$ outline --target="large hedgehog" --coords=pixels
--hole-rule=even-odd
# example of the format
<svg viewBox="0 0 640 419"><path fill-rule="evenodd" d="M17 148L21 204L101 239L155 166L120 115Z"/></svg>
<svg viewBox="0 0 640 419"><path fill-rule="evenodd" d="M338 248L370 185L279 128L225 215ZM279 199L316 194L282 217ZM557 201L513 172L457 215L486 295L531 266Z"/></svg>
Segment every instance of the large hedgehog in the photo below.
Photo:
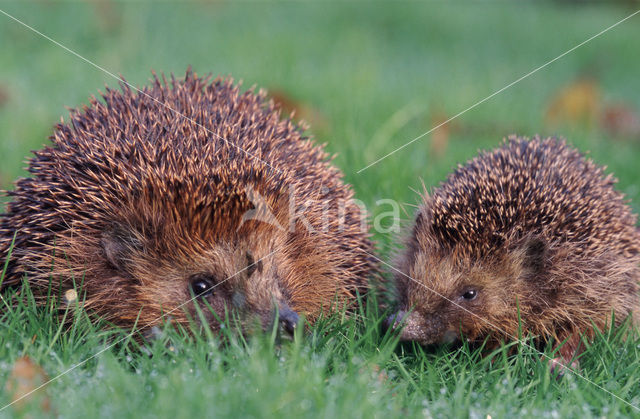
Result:
<svg viewBox="0 0 640 419"><path fill-rule="evenodd" d="M517 339L520 323L523 331L545 339L552 337L559 343L567 341L560 349L560 365L572 359L579 347L581 333L592 338L593 326L603 329L614 315L617 324L633 313L637 320L639 314L640 235L635 225L636 218L620 193L613 189L615 179L561 140L511 137L502 147L490 152L485 152L457 169L430 196L425 194L402 253L398 259L395 279L402 311L388 320L396 326L404 318L403 339L429 344L451 341L463 336L470 341L482 341L488 337L490 342Z"/></svg>
<svg viewBox="0 0 640 419"><path fill-rule="evenodd" d="M312 323L322 312L353 299L358 291L364 291L373 265L368 255L372 249L359 207L353 201L351 188L342 182L340 172L330 164L326 153L303 135L303 128L282 117L263 93L240 92L230 79L217 79L211 82L188 71L183 81L154 77L152 85L136 92L123 84L122 91L107 89L102 101L93 98L80 110L71 110L70 122L56 125L51 145L35 152L28 165L32 177L18 180L0 225L0 255L5 259L15 238L2 288L17 285L25 276L37 299L43 302L50 288L61 293L81 286L84 307L118 326L131 327L137 320L140 327L156 323L168 312L175 323L186 323L196 310L192 302L180 307L196 295L215 330L220 320L235 312L244 329L272 326L276 311L284 328L290 332L302 314Z"/></svg>

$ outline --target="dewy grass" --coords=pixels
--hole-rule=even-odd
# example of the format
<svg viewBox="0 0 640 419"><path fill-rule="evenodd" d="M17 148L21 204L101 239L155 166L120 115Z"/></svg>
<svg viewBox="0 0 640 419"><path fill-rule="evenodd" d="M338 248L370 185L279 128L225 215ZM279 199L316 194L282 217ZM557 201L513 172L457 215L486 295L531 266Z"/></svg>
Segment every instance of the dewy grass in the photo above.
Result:
<svg viewBox="0 0 640 419"><path fill-rule="evenodd" d="M422 179L428 188L442 181L455 164L474 156L479 148L493 148L505 134L561 134L621 179L618 188L640 209L638 163L640 148L635 141L616 140L596 126L548 127L544 119L546 107L557 92L581 75L594 73L605 98L638 109L640 55L634 40L640 39L640 27L635 21L619 27L454 121L448 132L448 147L440 156L432 151L432 138L424 138L357 176L356 170L433 127L439 113L449 117L590 36L594 31L620 19L632 11L610 4L585 7L557 7L553 2L533 3L485 2L402 2L390 6L380 2L366 6L361 2L251 2L229 3L109 2L109 12L100 13L88 2L52 2L43 14L40 2L2 2L2 8L139 86L147 82L151 69L182 74L190 63L198 73L230 74L250 85L283 90L317 112L319 121L309 121L317 142L326 144L359 198L376 216L376 200L387 198L413 204ZM0 411L0 417L24 416L97 417L411 417L626 417L639 414L632 408L575 375L554 379L543 356L526 346L509 343L490 352L470 346L425 348L398 340L379 326L386 315L367 299L351 318L341 313L324 316L311 327L298 330L293 341L274 338L269 332L244 338L236 333L230 313L219 336L195 327L197 333L165 326L153 330L154 339L138 340L124 331L111 329L76 306L68 308L69 325L61 327L57 285L53 280L50 303L37 309L22 288L5 292L0 310L0 384L3 388L17 358L27 354L52 378L120 340L118 344L42 389L52 404L50 412L42 412L38 403ZM66 106L80 106L109 80L71 55L0 18L4 62L0 69L0 91L9 93L7 101L0 105L0 179L4 188L24 173L21 168L29 150L40 148ZM580 359L582 375L633 404L640 405L640 338L621 326L599 334ZM394 127L393 133L385 129L399 110L423 109ZM382 250L398 240L396 234L378 234L375 238ZM0 408L12 400L8 391L0 391ZM555 357L550 344L542 352ZM388 261L389 250L379 256Z"/></svg>
<svg viewBox="0 0 640 419"><path fill-rule="evenodd" d="M0 274L0 289L1 289L8 267L14 247L17 234L17 232L16 232L13 237L6 256L5 259L2 271Z"/></svg>
<svg viewBox="0 0 640 419"><path fill-rule="evenodd" d="M635 413L629 407L616 401L590 384L570 374L558 380L550 374L546 360L531 347L510 342L490 352L464 343L457 347L424 348L412 343L398 343L395 334L382 331L381 322L387 313L380 312L375 299L363 301L355 315L333 315L320 318L313 327L298 328L292 340L278 339L277 333L259 333L245 338L234 331L232 318L226 318L221 337L204 331L198 322L193 323L194 330L174 327L167 323L158 327L152 338L127 339L128 331L105 329L78 306L69 307L71 326L62 326L59 306L36 307L27 286L23 285L15 306L0 318L0 357L2 361L2 380L6 380L14 359L26 354L53 376L90 357L115 341L122 341L81 367L70 372L41 390L51 400L56 413L65 417L80 417L88 414L131 417L206 415L267 417L276 416L306 417L353 416L466 417L469 413L478 417L522 414L526 416L550 416L575 414L576 408L586 417L608 414L619 415ZM637 362L640 357L640 340L626 328L612 328L599 335L581 359L582 371L589 379L628 400L638 402ZM27 407L17 411L12 407L2 413L12 412L47 415L27 403ZM3 393L0 402L9 403L11 395ZM550 357L554 350L549 344L544 351ZM16 291L10 291L6 298L12 298Z"/></svg>

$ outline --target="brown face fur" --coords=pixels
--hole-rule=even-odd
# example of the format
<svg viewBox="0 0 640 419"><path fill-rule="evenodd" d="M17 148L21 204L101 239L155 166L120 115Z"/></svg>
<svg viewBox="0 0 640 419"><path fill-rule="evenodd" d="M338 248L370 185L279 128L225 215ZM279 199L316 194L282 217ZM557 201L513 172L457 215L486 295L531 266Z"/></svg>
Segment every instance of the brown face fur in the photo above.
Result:
<svg viewBox="0 0 640 419"><path fill-rule="evenodd" d="M464 166L460 166L432 196L425 194L423 203L396 263L395 281L401 310L389 320L393 324L405 323L401 338L427 344L448 342L462 337L471 341L481 341L490 336L493 341L515 339L520 331L545 338L552 337L562 340L576 332L592 334L592 322L599 328L605 327L613 312L618 323L632 313L639 314L638 281L640 277L640 236L635 226L635 218L619 193L612 188L612 179L602 174L602 170L560 141L553 139L522 140L514 137L500 149L481 155Z"/></svg>
<svg viewBox="0 0 640 419"><path fill-rule="evenodd" d="M396 273L396 284L401 293L402 314L397 319L404 317L406 325L402 335L404 340L415 340L425 345L451 342L462 337L470 341L481 341L490 335L497 339L518 335L518 307L521 316L529 312L541 313L536 303L552 299L554 291L546 288L540 267L544 260L542 243L535 239L527 239L509 252L498 252L482 261L472 260L456 252L444 252L429 245L409 254L399 265L404 267L401 273Z"/></svg>
<svg viewBox="0 0 640 419"><path fill-rule="evenodd" d="M82 240L88 233L73 232L69 238L61 238L52 253L61 255L50 260L53 265L70 266L69 270L55 269L53 277L60 275L63 281L70 276L83 279L88 298L85 305L118 325L129 326L139 317L140 325L155 324L164 314L176 322L186 324L189 316L199 319L193 303L199 303L214 330L219 326L219 320L231 315L246 330L272 327L276 310L282 319L294 320L304 314L312 322L322 310L329 312L336 299L350 298L357 291L353 283L335 281L340 269L326 263L327 254L335 250L315 243L323 240L322 233L310 233L300 224L293 227L294 233L281 227L288 226L285 209L274 205L277 225L235 216L235 222L230 221L223 234L201 234L162 216L154 221L145 216L146 205L139 201L136 208L144 210L142 214L126 214L91 236L99 240ZM192 221L203 214L191 214ZM211 231L220 228L212 224ZM332 262L340 263L339 257Z"/></svg>
<svg viewBox="0 0 640 419"><path fill-rule="evenodd" d="M357 291L364 291L374 265L369 255L372 249L360 210L353 201L351 188L342 182L340 172L330 165L325 152L302 135L302 128L283 118L264 93L242 92L229 80L199 78L189 70L184 80L155 80L143 92L106 90L102 102L92 98L90 106L71 112L71 124L57 124L51 145L36 152L28 167L33 177L18 181L7 210L0 220L0 254L7 255L15 233L15 242L3 287L13 286L26 276L38 301L45 300L50 283L60 287L60 292L82 285L84 305L92 312L120 326L131 327L137 320L139 327L158 323L163 314L178 323L188 323L188 316L196 318L192 289L205 291L194 303L200 304L214 329L230 314L239 319L244 330L270 327L277 310L281 320L292 327L301 315L312 321L335 305L352 301Z"/></svg>

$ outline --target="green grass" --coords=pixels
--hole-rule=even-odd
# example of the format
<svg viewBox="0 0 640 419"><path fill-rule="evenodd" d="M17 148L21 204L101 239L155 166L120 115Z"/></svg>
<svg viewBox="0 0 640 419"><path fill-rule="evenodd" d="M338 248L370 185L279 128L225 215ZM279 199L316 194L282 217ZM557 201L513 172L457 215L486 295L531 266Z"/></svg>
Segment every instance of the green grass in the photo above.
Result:
<svg viewBox="0 0 640 419"><path fill-rule="evenodd" d="M620 187L636 210L640 209L640 142L613 139L597 128L577 125L550 128L543 123L546 106L557 91L584 73L596 77L605 102L623 102L640 110L640 28L638 16L598 38L460 117L442 157L430 153L430 134L358 175L356 171L433 127L429 116L436 110L452 116L634 11L613 5L583 6L499 1L450 3L426 1L364 2L245 1L235 4L216 2L113 2L107 9L80 1L0 1L0 8L112 72L123 74L133 85L145 84L153 70L182 74L190 63L198 73L230 74L250 85L282 90L321 113L325 123L310 131L337 156L336 161L362 201L376 214L389 208L374 203L384 197L413 204L422 179L429 188L441 181L456 163L472 157L478 149L494 147L506 134L561 134L617 175ZM328 318L290 341L280 342L269 334L244 341L231 337L221 344L216 338L193 337L168 329L142 349L134 342L119 343L51 383L45 389L56 413L63 416L189 416L392 417L580 416L587 417L638 415L636 411L600 388L606 389L630 403L640 406L640 339L622 340L614 330L597 339L582 358L582 373L590 382L571 374L558 381L550 376L541 355L522 345L487 356L468 347L427 350L413 345L400 345L379 330L381 314L369 306L356 319ZM115 79L0 14L0 88L8 98L0 106L0 186L7 188L20 175L29 151L43 145L67 106L78 107L105 85L115 86ZM127 336L124 332L106 332L80 315L72 331L61 330L50 309L37 310L28 302L14 309L0 309L0 384L5 382L16 358L28 353L52 378ZM382 257L386 258L395 237L376 233ZM37 402L24 415L40 416ZM2 391L0 405L6 405L10 396ZM16 414L8 408L0 416Z"/></svg>
<svg viewBox="0 0 640 419"><path fill-rule="evenodd" d="M45 417L39 407L43 396L52 400L54 412L64 417L183 417L208 415L242 417L383 417L387 416L428 417L506 416L559 417L580 415L586 417L627 415L634 413L633 409L603 390L607 390L636 406L640 401L637 361L640 356L640 339L622 339L623 328L599 336L583 355L581 377L569 374L558 380L552 376L542 355L530 346L510 344L489 353L466 346L428 350L412 344L397 345L396 337L380 332L381 314L372 302L350 317L337 315L320 321L307 331L299 330L293 340L282 340L274 333L254 336L246 340L229 331L220 339L203 332L191 334L168 327L157 331L155 339L140 344L123 331L104 331L81 310L72 307L65 315L74 320L69 328L60 326L54 304L35 310L25 286L26 302L14 308L7 308L1 318L0 380L6 380L13 358L26 353L53 377L65 373L35 395L33 401L17 411L2 411ZM0 398L3 407L11 400L6 392ZM553 352L549 346L544 353L553 358Z"/></svg>

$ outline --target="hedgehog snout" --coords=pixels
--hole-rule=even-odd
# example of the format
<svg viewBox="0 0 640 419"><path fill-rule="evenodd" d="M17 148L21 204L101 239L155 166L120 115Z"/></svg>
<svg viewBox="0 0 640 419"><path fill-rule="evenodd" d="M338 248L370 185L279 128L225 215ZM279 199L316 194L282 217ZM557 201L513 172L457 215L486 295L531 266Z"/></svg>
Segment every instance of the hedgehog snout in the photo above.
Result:
<svg viewBox="0 0 640 419"><path fill-rule="evenodd" d="M265 331L276 327L279 336L288 338L292 338L300 322L300 316L284 302L279 302L271 312L271 321L265 325Z"/></svg>
<svg viewBox="0 0 640 419"><path fill-rule="evenodd" d="M438 316L429 316L425 318L421 313L415 310L409 313L403 310L401 310L396 313L388 317L384 320L383 325L386 328L398 329L401 328L400 341L415 341L421 344L426 345L435 343L439 341L442 334L443 325Z"/></svg>
<svg viewBox="0 0 640 419"><path fill-rule="evenodd" d="M295 311L291 310L288 306L284 305L278 310L279 320L278 318L280 328L292 337L298 325L300 320L299 315Z"/></svg>
<svg viewBox="0 0 640 419"><path fill-rule="evenodd" d="M403 321L407 314L405 311L401 310L389 316L383 321L382 325L385 330L391 329L395 329L401 326Z"/></svg>

